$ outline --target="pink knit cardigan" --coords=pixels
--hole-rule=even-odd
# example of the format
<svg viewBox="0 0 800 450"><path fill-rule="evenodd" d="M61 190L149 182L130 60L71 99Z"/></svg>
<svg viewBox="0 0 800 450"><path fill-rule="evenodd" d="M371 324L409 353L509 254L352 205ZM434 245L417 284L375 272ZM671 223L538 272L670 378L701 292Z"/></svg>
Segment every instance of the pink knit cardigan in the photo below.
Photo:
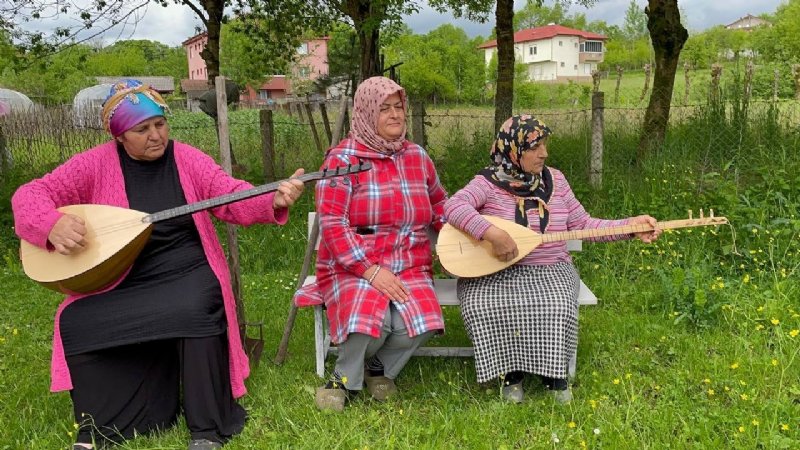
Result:
<svg viewBox="0 0 800 450"><path fill-rule="evenodd" d="M78 154L42 178L34 180L20 187L12 198L16 234L21 238L44 249L47 245L49 232L62 215L56 208L73 204L96 204L129 207L123 177L115 142L111 141ZM241 344L234 297L225 256L208 211L203 211L192 215L207 259L222 288L227 324L227 332L230 354L229 365L232 393L237 399L247 392L243 381L249 376L249 363ZM211 157L188 145L174 141L174 154L181 184L188 204L253 187L249 183L229 177ZM288 209L273 209L274 192L209 210L214 216L224 221L245 226L257 223L287 223ZM73 389L60 335L59 318L65 307L87 295L73 295L66 298L58 307L55 318L51 367L51 391L55 392ZM106 290L113 289L126 274Z"/></svg>

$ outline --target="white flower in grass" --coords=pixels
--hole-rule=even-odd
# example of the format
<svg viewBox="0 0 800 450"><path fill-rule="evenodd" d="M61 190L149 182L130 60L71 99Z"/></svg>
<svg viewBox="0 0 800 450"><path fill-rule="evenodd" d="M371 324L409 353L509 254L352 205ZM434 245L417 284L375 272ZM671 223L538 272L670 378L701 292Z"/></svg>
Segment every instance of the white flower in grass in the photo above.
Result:
<svg viewBox="0 0 800 450"><path fill-rule="evenodd" d="M595 428L594 427L593 432L595 435L599 435L600 434L600 430L599 428Z"/></svg>
<svg viewBox="0 0 800 450"><path fill-rule="evenodd" d="M552 442L557 444L558 442L559 444L560 440L557 435L556 433L552 433L551 438Z"/></svg>

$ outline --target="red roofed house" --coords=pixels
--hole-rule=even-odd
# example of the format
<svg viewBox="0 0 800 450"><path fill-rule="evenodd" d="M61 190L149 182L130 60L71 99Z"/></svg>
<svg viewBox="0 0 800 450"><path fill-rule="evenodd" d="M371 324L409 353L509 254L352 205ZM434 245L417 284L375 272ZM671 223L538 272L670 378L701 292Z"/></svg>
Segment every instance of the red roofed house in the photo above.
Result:
<svg viewBox="0 0 800 450"><path fill-rule="evenodd" d="M606 36L553 24L545 26L518 31L514 35L516 62L528 65L528 78L533 81L555 81L578 80L587 81L591 80L591 74L603 60ZM485 59L487 66L497 51L497 41L493 40L479 46L485 53Z"/></svg>
<svg viewBox="0 0 800 450"><path fill-rule="evenodd" d="M313 80L328 74L328 65L327 50L329 37L323 37L304 41L297 50L297 61L293 64L291 78L284 75L275 75L256 89L248 85L241 93L240 102L252 105L261 105L273 102L291 95L292 91L292 79L300 81ZM207 70L205 62L200 55L207 42L207 32L193 36L182 43L186 50L189 68L189 80L207 80Z"/></svg>

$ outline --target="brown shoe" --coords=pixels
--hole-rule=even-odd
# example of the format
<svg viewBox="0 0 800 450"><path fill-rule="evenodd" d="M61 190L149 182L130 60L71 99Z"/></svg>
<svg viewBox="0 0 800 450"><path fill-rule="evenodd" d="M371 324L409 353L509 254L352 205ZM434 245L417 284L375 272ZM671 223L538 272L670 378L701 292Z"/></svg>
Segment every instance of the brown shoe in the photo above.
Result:
<svg viewBox="0 0 800 450"><path fill-rule="evenodd" d="M384 401L397 393L397 387L394 381L385 376L370 376L366 373L364 378L367 390L374 399L380 401Z"/></svg>
<svg viewBox="0 0 800 450"><path fill-rule="evenodd" d="M321 387L316 389L315 402L318 409L323 410L331 410L339 412L343 412L347 398L347 394L343 389L335 388L329 388Z"/></svg>

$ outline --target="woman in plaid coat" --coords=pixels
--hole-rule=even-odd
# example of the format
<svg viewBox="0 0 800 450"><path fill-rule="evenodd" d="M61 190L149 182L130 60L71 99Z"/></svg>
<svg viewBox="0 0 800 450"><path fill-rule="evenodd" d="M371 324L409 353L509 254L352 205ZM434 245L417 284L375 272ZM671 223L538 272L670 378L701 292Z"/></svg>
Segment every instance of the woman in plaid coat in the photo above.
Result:
<svg viewBox="0 0 800 450"><path fill-rule="evenodd" d="M442 314L433 288L431 245L426 232L430 226L438 231L447 195L439 180L432 161L422 148L406 139L405 115L407 108L405 91L391 79L374 77L362 82L355 93L351 133L326 155L323 167L330 169L369 160L373 169L344 178L320 180L316 188L316 204L320 220L321 242L317 264L318 288L325 301L332 339L340 348L335 368L329 383L317 390L316 403L320 409L342 410L346 401L365 386L374 398L381 400L396 392L395 379L415 350L433 334L444 329Z"/></svg>

